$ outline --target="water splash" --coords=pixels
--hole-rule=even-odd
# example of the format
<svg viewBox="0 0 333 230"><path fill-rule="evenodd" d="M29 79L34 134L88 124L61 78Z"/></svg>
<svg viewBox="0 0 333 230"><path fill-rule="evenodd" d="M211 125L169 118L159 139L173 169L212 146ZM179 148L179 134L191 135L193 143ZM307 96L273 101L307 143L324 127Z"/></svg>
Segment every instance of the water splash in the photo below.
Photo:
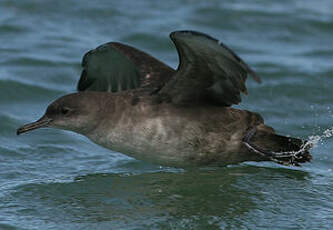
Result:
<svg viewBox="0 0 333 230"><path fill-rule="evenodd" d="M333 135L333 127L326 129L321 135L317 135L309 136L308 142L304 145L313 145L311 146L315 147L319 144L323 144L323 142L327 139L332 137Z"/></svg>

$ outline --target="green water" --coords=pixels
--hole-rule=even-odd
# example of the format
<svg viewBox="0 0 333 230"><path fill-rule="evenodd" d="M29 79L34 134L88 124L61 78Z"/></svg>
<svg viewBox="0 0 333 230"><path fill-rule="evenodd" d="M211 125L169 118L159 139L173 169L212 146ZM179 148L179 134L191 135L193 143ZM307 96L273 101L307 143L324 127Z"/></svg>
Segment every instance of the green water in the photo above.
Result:
<svg viewBox="0 0 333 230"><path fill-rule="evenodd" d="M1 0L0 5L0 224L0 229L332 229L333 223L333 142L331 138L333 123L332 91L333 81L333 2L329 0L314 1L304 0L250 0L202 1L198 0L144 1L101 1ZM281 134L316 140L316 146L312 151L314 160L300 168L287 167L269 163L256 163L250 162L217 169L186 170L162 167L138 161L95 145L85 138L76 134L58 130L44 129L17 137L15 133L19 126L40 117L49 103L57 97L74 91L80 74L80 61L86 51L108 41L119 41L131 44L155 56L174 67L178 64L177 54L168 36L172 30L191 29L211 34L233 48L262 77L263 83L259 85L251 80L247 82L249 94L238 107L258 112Z"/></svg>

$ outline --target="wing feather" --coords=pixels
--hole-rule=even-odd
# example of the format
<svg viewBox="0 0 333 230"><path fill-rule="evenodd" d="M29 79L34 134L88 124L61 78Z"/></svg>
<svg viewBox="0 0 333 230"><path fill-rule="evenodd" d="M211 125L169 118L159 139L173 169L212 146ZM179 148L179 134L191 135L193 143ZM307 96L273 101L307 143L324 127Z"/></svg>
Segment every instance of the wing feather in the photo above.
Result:
<svg viewBox="0 0 333 230"><path fill-rule="evenodd" d="M211 102L226 106L241 103L240 93L248 94L245 84L248 73L259 83L260 79L242 59L223 43L219 43L217 39L211 37L205 34L193 31L177 31L171 33L170 37L174 43L178 52L179 58L179 65L175 73L160 91L160 94L168 96L173 103L180 104L207 103Z"/></svg>
<svg viewBox="0 0 333 230"><path fill-rule="evenodd" d="M95 49L91 50L84 55L82 62L83 69L77 87L78 91L95 91L116 92L140 88L146 89L150 92L156 91L159 88L174 74L175 70L146 53L130 46L116 42L110 42L100 46Z"/></svg>

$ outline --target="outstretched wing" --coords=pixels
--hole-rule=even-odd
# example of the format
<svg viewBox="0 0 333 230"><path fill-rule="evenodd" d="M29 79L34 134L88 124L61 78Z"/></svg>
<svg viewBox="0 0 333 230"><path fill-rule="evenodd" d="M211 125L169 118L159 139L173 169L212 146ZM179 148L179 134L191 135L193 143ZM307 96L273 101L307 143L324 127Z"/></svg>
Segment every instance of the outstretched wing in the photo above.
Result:
<svg viewBox="0 0 333 230"><path fill-rule="evenodd" d="M152 92L158 90L173 74L175 70L144 52L127 45L115 42L111 42L102 45L86 53L83 58L82 63L83 68L80 79L77 86L78 91L94 91L117 92L124 90L139 88L143 88Z"/></svg>
<svg viewBox="0 0 333 230"><path fill-rule="evenodd" d="M174 43L177 49L180 63L176 72L160 91L160 95L167 96L174 104L212 103L227 106L241 102L240 92L247 93L245 82L248 74L252 75L257 82L260 82L260 78L250 69L248 65L229 48L225 45L217 40L205 34L192 31L178 31L170 33L170 37Z"/></svg>

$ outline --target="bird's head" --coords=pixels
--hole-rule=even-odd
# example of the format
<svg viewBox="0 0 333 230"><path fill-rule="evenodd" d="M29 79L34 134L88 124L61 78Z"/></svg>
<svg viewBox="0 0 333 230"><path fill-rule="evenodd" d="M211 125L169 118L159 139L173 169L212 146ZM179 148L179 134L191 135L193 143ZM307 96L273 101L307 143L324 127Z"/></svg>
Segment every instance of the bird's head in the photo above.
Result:
<svg viewBox="0 0 333 230"><path fill-rule="evenodd" d="M98 123L99 109L100 108L98 98L91 95L91 93L84 92L82 93L77 93L66 95L56 100L48 106L44 115L38 120L34 122L24 125L17 129L17 135L26 132L43 127L47 127L63 129L73 131L79 133L84 134L95 128Z"/></svg>

